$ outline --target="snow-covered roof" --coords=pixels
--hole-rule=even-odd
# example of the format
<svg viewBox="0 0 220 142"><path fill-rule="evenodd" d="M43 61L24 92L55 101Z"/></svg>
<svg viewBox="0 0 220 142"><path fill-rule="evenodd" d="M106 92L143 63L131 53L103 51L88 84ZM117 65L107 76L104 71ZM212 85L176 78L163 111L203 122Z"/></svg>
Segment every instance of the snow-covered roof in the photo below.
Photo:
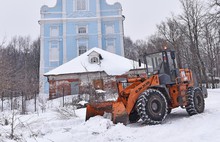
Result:
<svg viewBox="0 0 220 142"><path fill-rule="evenodd" d="M101 49L99 48L94 47L83 54L58 67L44 74L45 76L56 75L67 74L80 73L91 72L104 71L109 75L121 75L127 72L132 69L140 68L144 68L144 67L143 63L141 67L138 66L138 62L131 60L126 58L109 52ZM103 59L102 59L100 64L95 63L90 63L88 59L89 58L88 55L93 52L94 51L100 54L101 55Z"/></svg>

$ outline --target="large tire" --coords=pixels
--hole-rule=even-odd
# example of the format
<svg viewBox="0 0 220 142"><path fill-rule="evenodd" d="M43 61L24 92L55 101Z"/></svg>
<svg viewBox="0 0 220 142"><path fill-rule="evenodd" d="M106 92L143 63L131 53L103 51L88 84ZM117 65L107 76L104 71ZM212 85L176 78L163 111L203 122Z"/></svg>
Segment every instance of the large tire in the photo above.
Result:
<svg viewBox="0 0 220 142"><path fill-rule="evenodd" d="M186 106L186 110L190 116L200 113L202 113L204 110L205 106L204 97L200 88L196 87L198 88L188 88L187 95L188 102Z"/></svg>
<svg viewBox="0 0 220 142"><path fill-rule="evenodd" d="M135 109L130 113L129 118L130 123L136 123L140 118L140 117L136 109Z"/></svg>
<svg viewBox="0 0 220 142"><path fill-rule="evenodd" d="M137 111L139 115L145 124L148 124L153 125L162 123L162 122L165 118L166 117L168 108L167 107L167 103L166 99L163 94L159 91L154 89L148 89L140 95L137 101Z"/></svg>
<svg viewBox="0 0 220 142"><path fill-rule="evenodd" d="M172 108L168 108L167 110L167 114L170 114L172 110Z"/></svg>

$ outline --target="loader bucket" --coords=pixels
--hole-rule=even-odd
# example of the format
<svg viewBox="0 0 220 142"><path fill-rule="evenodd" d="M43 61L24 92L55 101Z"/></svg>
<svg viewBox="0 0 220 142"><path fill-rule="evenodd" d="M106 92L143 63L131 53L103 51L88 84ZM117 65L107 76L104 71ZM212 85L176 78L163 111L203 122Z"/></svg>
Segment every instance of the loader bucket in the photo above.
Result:
<svg viewBox="0 0 220 142"><path fill-rule="evenodd" d="M87 120L91 117L99 115L103 116L105 112L113 114L112 115L112 119L113 123L122 123L126 125L128 122L128 115L125 108L124 104L121 102L115 102L110 101L106 102L96 103L87 104L86 115L86 120Z"/></svg>
<svg viewBox="0 0 220 142"><path fill-rule="evenodd" d="M124 105L122 102L114 102L113 104L112 119L114 120L112 120L114 124L119 123L123 123L125 125L127 124L129 119L128 114Z"/></svg>
<svg viewBox="0 0 220 142"><path fill-rule="evenodd" d="M104 115L104 112L111 113L112 113L112 106L113 102L111 101L108 102L94 103L87 104L86 113L86 120L87 120L91 117L99 115L102 115L100 116Z"/></svg>

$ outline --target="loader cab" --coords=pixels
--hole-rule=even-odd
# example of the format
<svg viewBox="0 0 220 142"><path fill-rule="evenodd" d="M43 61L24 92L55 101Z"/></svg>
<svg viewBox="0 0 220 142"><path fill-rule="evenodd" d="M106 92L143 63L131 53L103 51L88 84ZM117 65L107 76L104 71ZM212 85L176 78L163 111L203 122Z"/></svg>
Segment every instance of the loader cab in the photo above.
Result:
<svg viewBox="0 0 220 142"><path fill-rule="evenodd" d="M175 79L177 78L179 70L178 69L176 65L175 51L169 51L165 50L163 51L155 53L147 54L146 53L144 60L145 58L146 67L147 67L146 71L148 76L150 76L158 74L160 79L160 83L163 84L171 84L175 83Z"/></svg>

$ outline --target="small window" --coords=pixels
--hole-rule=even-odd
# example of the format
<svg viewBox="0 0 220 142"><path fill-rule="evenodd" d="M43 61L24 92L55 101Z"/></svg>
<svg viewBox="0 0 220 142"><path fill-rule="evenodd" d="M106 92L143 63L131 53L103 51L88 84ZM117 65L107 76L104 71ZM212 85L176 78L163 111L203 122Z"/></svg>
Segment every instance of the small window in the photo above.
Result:
<svg viewBox="0 0 220 142"><path fill-rule="evenodd" d="M50 30L51 36L51 37L55 37L59 36L59 30L58 26L51 26Z"/></svg>
<svg viewBox="0 0 220 142"><path fill-rule="evenodd" d="M80 45L79 48L79 55L80 55L86 52L87 51L87 47L83 45Z"/></svg>
<svg viewBox="0 0 220 142"><path fill-rule="evenodd" d="M92 57L91 59L91 63L98 63L99 61L100 60L96 57Z"/></svg>
<svg viewBox="0 0 220 142"><path fill-rule="evenodd" d="M78 30L78 34L86 34L87 32L87 28L85 27L79 27Z"/></svg>
<svg viewBox="0 0 220 142"><path fill-rule="evenodd" d="M76 7L78 11L85 10L87 10L87 0L76 0L77 4L76 2Z"/></svg>

